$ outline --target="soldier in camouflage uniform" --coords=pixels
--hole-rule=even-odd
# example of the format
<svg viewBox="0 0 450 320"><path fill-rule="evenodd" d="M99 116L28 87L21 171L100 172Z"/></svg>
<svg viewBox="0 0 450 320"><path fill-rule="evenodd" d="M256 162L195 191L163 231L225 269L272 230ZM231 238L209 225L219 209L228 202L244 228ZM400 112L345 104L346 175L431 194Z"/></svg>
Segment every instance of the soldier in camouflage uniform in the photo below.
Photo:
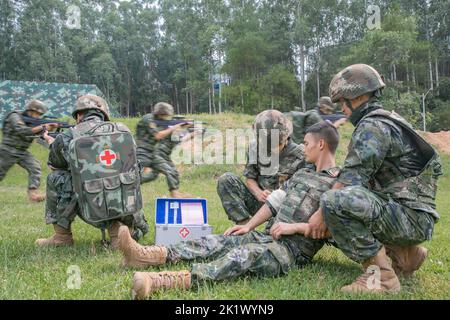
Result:
<svg viewBox="0 0 450 320"><path fill-rule="evenodd" d="M47 224L52 224L54 228L54 235L46 239L37 239L35 243L38 247L50 246L73 245L73 239L71 229L71 225L77 215L81 217L76 195L73 188L70 161L69 145L74 138L74 134L72 130L58 135L55 139L46 134L44 137L50 146L50 150L48 164L52 171L47 178L47 198L45 210L45 219ZM77 122L77 126L73 130L79 126L90 122L95 124L109 121L109 109L105 100L95 95L87 94L78 99L72 115ZM111 240L111 246L113 249L117 248L117 236L119 227L124 224L132 230L133 234L133 238L138 239L148 232L148 225L142 211L127 216L118 220L107 221L99 224L92 224L96 227L108 229Z"/></svg>
<svg viewBox="0 0 450 320"><path fill-rule="evenodd" d="M368 65L359 64L348 67L335 76L330 85L330 94L333 101L341 104L343 111L355 127L343 169L333 190L325 193L322 197L320 210L310 218L311 231L306 235L321 239L327 227L341 250L352 260L362 263L365 272L351 284L342 288L344 292L354 293L363 292L397 292L401 289L397 274L410 275L420 267L427 255L427 249L417 245L431 239L434 225L439 219L435 203L438 176L442 174L437 152L413 130L410 124L396 113L383 110L379 98L385 85L377 71ZM374 277L379 277L379 283L373 283ZM386 257L392 258L392 265Z"/></svg>
<svg viewBox="0 0 450 320"><path fill-rule="evenodd" d="M28 196L31 202L39 202L45 200L45 196L38 193L38 189L40 185L41 173L41 166L38 160L30 153L27 150L33 142L35 136L46 130L52 130L58 126L55 124L49 124L38 126L32 128L27 126L23 120L21 112L14 111L5 116L3 124L3 133L2 142L0 145L0 181L3 180L7 172L13 165L17 164L28 171L29 176L28 181ZM30 117L39 118L48 111L44 103L38 100L32 100L27 104L26 109L23 114Z"/></svg>
<svg viewBox="0 0 450 320"><path fill-rule="evenodd" d="M237 225L226 231L224 235L213 235L169 246L141 246L131 239L128 229L121 226L119 233L119 248L124 254L123 266L146 268L180 260L195 261L207 261L202 263L194 263L191 271L171 272L138 272L133 275L133 297L140 299L148 297L151 293L161 288L187 288L204 280L216 281L235 278L245 274L252 274L269 277L275 277L285 274L295 267L300 267L310 262L319 249L323 246L324 241L307 238L303 236L308 227L307 220L318 208L321 195L333 186L339 169L335 167L334 153L340 140L337 131L330 123L323 122L312 127L305 138L307 145L305 153L308 161L315 164L314 169L306 168L301 169L279 189L270 194L265 203L246 225ZM271 227L271 236L253 230L274 215L276 223Z"/></svg>
<svg viewBox="0 0 450 320"><path fill-rule="evenodd" d="M222 202L223 207L229 219L238 224L245 224L262 206L271 192L279 188L281 184L292 176L297 171L305 166L304 151L304 146L295 144L290 138L292 131L292 123L280 112L276 110L268 110L259 114L256 118L253 127L257 137L257 145L254 143L250 144L247 154L247 163L243 174L246 178L246 183L242 182L240 178L231 173L224 173L218 180L217 191ZM278 156L278 165L271 163L271 159L264 160L258 151L262 144L270 145L268 138L257 134L265 130L269 133L275 132L279 132L279 149L272 152L272 156ZM270 229L270 222L266 228ZM256 158L256 162L251 160Z"/></svg>
<svg viewBox="0 0 450 320"><path fill-rule="evenodd" d="M181 198L192 197L191 195L179 193L179 187L180 183L179 178L179 174L174 164L171 159L171 154L173 149L180 141L172 134L180 129L188 127L188 125L178 124L167 128L159 127L154 120L169 120L173 117L174 111L172 106L167 103L160 102L155 105L153 113L145 115L139 122L136 129L137 152L138 160L144 169L141 178L141 183L146 183L155 180L160 173L165 174L170 193L172 198ZM149 168L152 171L148 172Z"/></svg>
<svg viewBox="0 0 450 320"><path fill-rule="evenodd" d="M323 121L317 109L313 109L306 112L302 112L299 110L297 110L286 113L286 115L292 122L293 126L292 141L298 144L302 144L307 129L311 126L322 121Z"/></svg>

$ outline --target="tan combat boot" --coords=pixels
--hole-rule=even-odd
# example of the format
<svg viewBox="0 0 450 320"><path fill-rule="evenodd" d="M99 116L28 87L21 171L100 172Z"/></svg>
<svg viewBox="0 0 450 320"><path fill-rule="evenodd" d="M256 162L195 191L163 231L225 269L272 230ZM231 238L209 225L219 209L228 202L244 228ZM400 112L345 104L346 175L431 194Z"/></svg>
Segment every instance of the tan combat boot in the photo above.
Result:
<svg viewBox="0 0 450 320"><path fill-rule="evenodd" d="M69 229L62 228L62 227L56 224L52 225L54 226L55 234L49 238L45 239L38 239L35 241L35 245L39 247L50 246L72 246L74 243L71 230Z"/></svg>
<svg viewBox="0 0 450 320"><path fill-rule="evenodd" d="M40 193L39 192L37 189L28 189L28 197L30 202L41 202L45 200L46 196Z"/></svg>
<svg viewBox="0 0 450 320"><path fill-rule="evenodd" d="M386 254L390 257L392 261L392 265L396 273L396 274L400 274L405 277L409 277L413 275L413 273L419 269L427 257L429 251L424 247L415 245L413 246L403 247L390 245L386 245Z"/></svg>
<svg viewBox="0 0 450 320"><path fill-rule="evenodd" d="M153 293L159 289L189 289L191 285L191 275L189 271L185 270L177 272L136 272L133 277L133 282L132 295L133 299L144 299L149 297Z"/></svg>
<svg viewBox="0 0 450 320"><path fill-rule="evenodd" d="M150 266L157 266L162 265L166 263L167 255L167 249L162 246L142 246L137 243L131 236L128 227L124 226L120 226L118 234L118 249L122 252L124 257L122 261L122 265L126 267L133 267L146 268Z"/></svg>
<svg viewBox="0 0 450 320"><path fill-rule="evenodd" d="M121 226L125 226L120 222L118 221L113 222L108 229L108 233L110 238L111 243L110 244L110 248L113 250L117 250L119 246L118 245L119 242L118 237L119 229Z"/></svg>
<svg viewBox="0 0 450 320"><path fill-rule="evenodd" d="M377 254L377 255L363 262L364 273L355 280L352 284L342 287L340 291L347 293L382 293L386 292L393 293L399 292L401 288L399 280L392 267L389 261L384 246ZM379 273L375 271L379 268Z"/></svg>

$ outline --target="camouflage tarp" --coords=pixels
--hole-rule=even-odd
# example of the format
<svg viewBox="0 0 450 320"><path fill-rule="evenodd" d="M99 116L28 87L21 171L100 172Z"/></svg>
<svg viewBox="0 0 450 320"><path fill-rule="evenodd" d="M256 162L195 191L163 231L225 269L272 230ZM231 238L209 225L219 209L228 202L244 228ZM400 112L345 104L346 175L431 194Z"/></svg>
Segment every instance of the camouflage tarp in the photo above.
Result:
<svg viewBox="0 0 450 320"><path fill-rule="evenodd" d="M89 93L104 97L101 91L95 85L79 84L52 83L38 82L13 81L4 81L0 83L0 127L1 121L6 114L13 110L24 110L27 102L34 99L39 99L46 103L48 110L46 115L59 118L70 116L77 99L80 96Z"/></svg>

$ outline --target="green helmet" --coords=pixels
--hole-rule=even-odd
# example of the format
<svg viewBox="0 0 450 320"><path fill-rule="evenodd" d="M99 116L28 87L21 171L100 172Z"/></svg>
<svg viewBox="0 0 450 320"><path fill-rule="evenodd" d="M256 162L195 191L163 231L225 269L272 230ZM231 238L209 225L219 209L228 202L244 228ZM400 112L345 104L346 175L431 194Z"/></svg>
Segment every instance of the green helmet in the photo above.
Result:
<svg viewBox="0 0 450 320"><path fill-rule="evenodd" d="M356 64L348 67L336 74L330 83L329 92L332 102L337 102L342 98L351 100L368 93L374 92L384 88L385 84L379 73L371 66L364 64Z"/></svg>
<svg viewBox="0 0 450 320"><path fill-rule="evenodd" d="M174 110L173 106L167 103L163 102L158 102L154 107L153 114L156 115L164 115L173 116L174 112Z"/></svg>
<svg viewBox="0 0 450 320"><path fill-rule="evenodd" d="M87 110L91 110L93 109L101 111L104 115L105 117L105 121L109 121L109 108L107 102L102 98L98 96L91 94L87 94L78 98L76 105L73 112L72 113L73 118L76 118L77 113L81 111Z"/></svg>
<svg viewBox="0 0 450 320"><path fill-rule="evenodd" d="M293 131L293 127L292 123L284 114L277 110L266 110L257 115L253 124L253 128L256 132L256 136L259 137L259 134L265 132L259 130L266 129L267 138L270 139L270 135L269 131L274 129L278 129L280 134L279 139L279 143L282 144L291 136Z"/></svg>
<svg viewBox="0 0 450 320"><path fill-rule="evenodd" d="M324 114L329 114L333 113L334 110L333 103L330 97L326 96L323 96L319 98L318 103L319 110Z"/></svg>
<svg viewBox="0 0 450 320"><path fill-rule="evenodd" d="M42 101L38 100L33 100L29 102L28 102L26 106L26 111L33 111L37 112L41 114L45 114L47 112L47 108L45 104Z"/></svg>

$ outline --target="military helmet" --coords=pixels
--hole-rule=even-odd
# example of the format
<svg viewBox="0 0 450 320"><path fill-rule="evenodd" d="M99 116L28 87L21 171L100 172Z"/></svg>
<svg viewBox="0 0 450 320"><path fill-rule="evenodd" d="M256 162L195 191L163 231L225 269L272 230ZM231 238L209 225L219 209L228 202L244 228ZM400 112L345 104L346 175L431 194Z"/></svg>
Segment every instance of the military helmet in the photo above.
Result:
<svg viewBox="0 0 450 320"><path fill-rule="evenodd" d="M28 102L26 106L26 111L33 111L37 112L41 114L45 114L47 112L47 108L43 101L37 100L33 100L29 102Z"/></svg>
<svg viewBox="0 0 450 320"><path fill-rule="evenodd" d="M91 94L87 94L78 98L76 105L73 112L72 113L73 118L76 118L77 113L81 111L88 110L93 110L93 109L101 111L104 115L105 117L105 121L109 121L109 108L107 102L102 98L96 95Z"/></svg>
<svg viewBox="0 0 450 320"><path fill-rule="evenodd" d="M263 132L262 129L266 129L267 136L270 140L270 130L277 129L279 130L279 143L282 144L291 136L293 131L293 127L292 123L284 114L277 110L266 110L257 115L253 124L253 128L256 132L256 136L259 137L259 134Z"/></svg>
<svg viewBox="0 0 450 320"><path fill-rule="evenodd" d="M330 97L326 96L323 96L319 98L318 102L318 106L320 111L325 114L329 114L333 113L334 109L333 104Z"/></svg>
<svg viewBox="0 0 450 320"><path fill-rule="evenodd" d="M379 73L371 66L364 64L355 64L348 67L336 74L330 83L329 92L332 102L337 102L342 98L351 100L368 93L374 92L384 88L385 84Z"/></svg>
<svg viewBox="0 0 450 320"><path fill-rule="evenodd" d="M172 105L164 102L158 102L154 107L153 114L156 115L166 115L173 116L174 112L174 109Z"/></svg>

